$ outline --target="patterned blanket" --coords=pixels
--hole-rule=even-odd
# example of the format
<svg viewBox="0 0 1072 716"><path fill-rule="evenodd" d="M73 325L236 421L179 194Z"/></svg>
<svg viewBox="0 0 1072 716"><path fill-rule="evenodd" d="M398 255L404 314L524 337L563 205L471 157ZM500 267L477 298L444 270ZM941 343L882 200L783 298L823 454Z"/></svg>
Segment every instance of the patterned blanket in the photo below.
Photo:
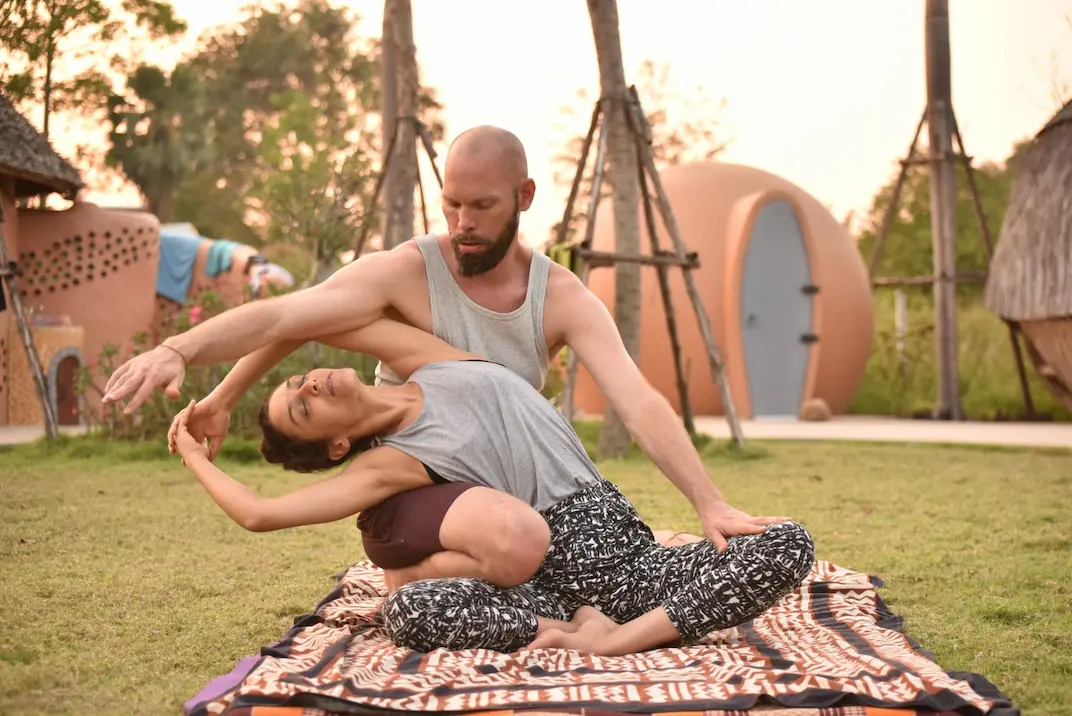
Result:
<svg viewBox="0 0 1072 716"><path fill-rule="evenodd" d="M711 634L699 646L656 650L623 657L599 657L558 650L506 654L486 651L416 653L393 645L378 622L377 613L385 592L380 570L367 561L352 565L314 612L298 619L280 642L263 648L259 657L244 659L231 674L216 679L185 705L190 716L320 716L396 711L483 712L483 716L523 713L585 713L590 715L706 712L706 716L727 716L749 710L773 716L908 716L919 713L1019 715L1019 711L981 675L945 671L902 630L902 621L888 610L876 591L882 581L820 560L801 586L760 617L737 628Z"/></svg>

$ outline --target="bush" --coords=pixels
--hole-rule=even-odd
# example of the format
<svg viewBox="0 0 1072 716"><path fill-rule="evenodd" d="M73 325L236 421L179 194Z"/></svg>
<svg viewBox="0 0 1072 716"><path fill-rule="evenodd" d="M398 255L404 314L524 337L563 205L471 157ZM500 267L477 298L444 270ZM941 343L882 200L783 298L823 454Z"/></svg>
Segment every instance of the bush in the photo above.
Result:
<svg viewBox="0 0 1072 716"><path fill-rule="evenodd" d="M937 381L933 299L929 290L906 290L907 326L902 352L898 353L894 311L894 290L878 289L875 294L875 340L864 378L849 409L849 413L911 417L930 416L936 402ZM1007 326L984 306L975 291L958 300L959 377L961 401L967 418L976 420L1019 419L1025 417L1025 407ZM1021 338L1021 349L1036 412L1051 419L1066 421L1072 417L1049 392L1031 364Z"/></svg>

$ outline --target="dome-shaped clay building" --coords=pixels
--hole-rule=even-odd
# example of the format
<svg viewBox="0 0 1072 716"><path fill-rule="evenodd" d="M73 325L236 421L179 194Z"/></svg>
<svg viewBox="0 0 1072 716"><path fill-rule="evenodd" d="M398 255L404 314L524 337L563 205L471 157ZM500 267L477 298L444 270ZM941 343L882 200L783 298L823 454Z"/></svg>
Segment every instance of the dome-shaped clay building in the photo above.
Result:
<svg viewBox="0 0 1072 716"><path fill-rule="evenodd" d="M873 339L873 301L868 273L852 237L816 199L787 180L756 168L725 163L703 162L674 166L660 175L687 250L698 254L701 267L693 272L724 362L732 398L740 418L797 417L804 401L821 398L835 415L846 411L864 373ZM668 271L691 405L695 415L723 414L718 387L712 378L703 339L685 284L681 268ZM645 377L680 411L670 338L656 269L643 268L640 365ZM603 412L603 396L583 366L578 371L574 404L581 413L598 414ZM613 213L609 200L598 211L592 249L614 251ZM599 267L590 272L589 286L613 312L615 271ZM673 249L671 239L656 211L660 248ZM642 246L645 253L652 251L641 209Z"/></svg>

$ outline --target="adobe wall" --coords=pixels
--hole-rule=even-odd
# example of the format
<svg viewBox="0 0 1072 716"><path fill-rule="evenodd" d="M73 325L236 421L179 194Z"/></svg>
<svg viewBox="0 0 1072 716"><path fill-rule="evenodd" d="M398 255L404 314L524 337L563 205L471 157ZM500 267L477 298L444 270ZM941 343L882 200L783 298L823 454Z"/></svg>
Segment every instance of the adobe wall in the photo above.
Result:
<svg viewBox="0 0 1072 716"><path fill-rule="evenodd" d="M44 414L27 356L15 329L8 333L9 342L18 349L11 353L9 360L10 372L9 425L44 425ZM85 330L79 326L42 326L30 328L45 380L49 383L50 367L56 355L71 353L84 357ZM53 396L50 401L55 405L55 400Z"/></svg>
<svg viewBox="0 0 1072 716"><path fill-rule="evenodd" d="M101 388L108 379L100 374L98 362L102 348L110 343L120 351L114 359L116 365L131 355L133 335L140 332L149 335L152 323L156 282L160 224L156 217L144 212L105 210L91 203L79 202L66 211L20 210L19 260L24 272L20 285L26 309L53 318L68 316L71 325L84 329L84 343L81 352L92 371L94 383ZM86 409L96 412L100 405L91 389L86 398Z"/></svg>

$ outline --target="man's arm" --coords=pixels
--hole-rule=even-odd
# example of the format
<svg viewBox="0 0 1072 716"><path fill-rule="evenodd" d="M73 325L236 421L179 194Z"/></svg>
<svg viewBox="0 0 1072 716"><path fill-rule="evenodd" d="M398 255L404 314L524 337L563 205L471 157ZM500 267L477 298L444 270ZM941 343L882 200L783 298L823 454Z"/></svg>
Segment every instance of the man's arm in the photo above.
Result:
<svg viewBox="0 0 1072 716"><path fill-rule="evenodd" d="M564 281L567 296L556 297L556 304L569 306L565 335L566 343L592 376L599 389L643 451L689 500L699 513L725 503L724 498L708 475L704 465L681 420L665 397L648 382L624 346L621 336L611 314L597 296L575 280Z"/></svg>
<svg viewBox="0 0 1072 716"><path fill-rule="evenodd" d="M111 404L133 396L123 411L128 414L136 410L156 387L164 387L168 397L177 399L187 365L208 364L240 359L275 341L307 339L362 327L383 314L401 278L403 284L421 259L416 247L404 245L393 250L366 255L337 272L322 284L287 295L248 303L229 310L163 342L160 346L127 361L111 375L105 388L104 403Z"/></svg>
<svg viewBox="0 0 1072 716"><path fill-rule="evenodd" d="M696 511L706 537L721 551L726 548L728 536L761 533L767 525L788 519L784 517L752 516L729 505L708 475L701 459L682 422L670 404L645 378L626 350L612 316L596 295L590 291L572 274L563 271L562 281L556 284L555 311L559 318L566 344L575 352L641 449L689 500Z"/></svg>
<svg viewBox="0 0 1072 716"><path fill-rule="evenodd" d="M365 255L335 273L321 284L285 295L247 303L227 311L164 341L165 345L181 354L188 365L217 363L241 359L270 343L281 340L313 339L317 336L360 328L382 315L389 302L390 287L397 283L400 253L389 251Z"/></svg>

